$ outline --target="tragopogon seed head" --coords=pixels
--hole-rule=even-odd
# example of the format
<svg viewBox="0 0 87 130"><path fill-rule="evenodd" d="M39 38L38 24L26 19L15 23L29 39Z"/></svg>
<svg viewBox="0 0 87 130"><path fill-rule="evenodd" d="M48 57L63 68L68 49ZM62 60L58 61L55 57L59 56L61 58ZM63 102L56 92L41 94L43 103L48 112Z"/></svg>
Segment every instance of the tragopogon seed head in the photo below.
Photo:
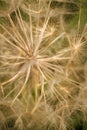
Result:
<svg viewBox="0 0 87 130"><path fill-rule="evenodd" d="M55 73L63 73L63 67L59 65L58 64L56 61L64 60L68 60L69 58L68 56L64 56L65 52L60 51L58 53L56 48L56 52L52 52L51 48L53 44L56 44L60 38L64 37L65 32L63 32L55 36L54 35L55 31L54 27L50 27L49 23L50 17L49 9L48 7L46 16L43 22L43 24L40 24L40 19L37 20L37 24L35 18L34 19L32 15L31 17L31 10L29 13L29 23L25 22L22 17L20 10L19 8L15 13L17 24L15 24L13 20L9 14L8 13L8 18L10 25L11 28L8 29L2 25L0 25L5 32L7 34L0 34L0 35L4 40L4 46L2 45L4 51L5 48L5 51L1 52L0 56L1 62L1 68L4 74L6 74L5 68L6 69L7 68L8 69L9 79L7 78L5 81L2 77L2 86L5 86L10 83L14 83L15 81L20 80L20 82L22 85L23 86L19 87L20 89L13 102L17 99L17 98L22 92L26 87L27 83L30 82L31 79L34 87L39 85L40 87L41 85L41 93L44 93L44 85L47 81L55 76Z"/></svg>

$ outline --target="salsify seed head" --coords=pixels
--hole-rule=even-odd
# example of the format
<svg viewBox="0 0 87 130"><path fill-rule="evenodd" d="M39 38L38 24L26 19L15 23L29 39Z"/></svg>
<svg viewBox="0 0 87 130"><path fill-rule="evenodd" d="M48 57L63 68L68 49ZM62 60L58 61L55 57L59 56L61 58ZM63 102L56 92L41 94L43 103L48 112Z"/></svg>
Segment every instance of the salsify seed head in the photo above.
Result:
<svg viewBox="0 0 87 130"><path fill-rule="evenodd" d="M16 12L15 10L16 24L9 13L7 17L9 22L9 29L3 25L1 23L0 26L4 31L6 33L0 34L0 36L3 40L3 43L1 44L2 48L2 50L0 53L1 67L3 75L8 75L5 80L2 76L2 86L6 86L6 85L14 83L18 80L18 82L20 81L21 87L19 87L20 89L15 99L14 98L14 102L16 99L22 92L26 87L25 88L26 85L31 86L35 87L36 86L41 86L41 93L44 93L44 84L54 77L56 72L60 74L61 73L63 73L63 66L58 64L57 61L64 60L68 60L69 58L69 56L64 56L64 52L63 54L60 50L58 53L57 48L55 52L54 53L51 49L52 46L58 42L58 40L63 38L65 34L65 32L61 32L61 33L55 36L54 37L55 32L55 28L49 25L50 17L50 11L48 7L46 16L44 20L40 22L40 19L37 20L37 22L36 22L36 18L31 15L31 10L29 13L28 11L29 18L29 22L24 21L21 12L19 8ZM36 14L37 16L38 18L40 14ZM28 85L28 82L30 82L30 84ZM7 72L5 71L7 68Z"/></svg>
<svg viewBox="0 0 87 130"><path fill-rule="evenodd" d="M18 6L17 10L14 10L13 14L8 14L7 12L6 19L8 22L9 26L5 25L4 23L0 24L0 28L2 32L0 34L0 100L4 101L7 105L0 105L0 115L4 121L0 122L7 124L7 128L12 126L9 124L12 124L15 129L22 130L30 129L41 130L49 130L53 129L58 130L67 130L68 128L73 129L74 122L73 118L80 116L80 118L84 118L87 112L87 82L85 82L86 78L86 66L84 70L83 64L84 66L86 58L83 57L86 55L87 39L86 37L87 33L87 24L84 28L82 32L78 29L72 29L75 31L66 32L64 27L63 14L62 15L59 23L55 22L53 23L51 18L55 19L54 13L51 7L51 0L37 0L35 1L31 0L29 1L25 1L25 5ZM4 113L7 114L8 110L13 111L5 119ZM64 2L63 0L61 2L57 0L58 5L63 3L68 4L69 1ZM24 19L24 13L27 17L27 20ZM61 15L60 9L57 16ZM80 61L84 59L84 63ZM8 122L13 121L13 123ZM26 3L29 2L29 4Z"/></svg>

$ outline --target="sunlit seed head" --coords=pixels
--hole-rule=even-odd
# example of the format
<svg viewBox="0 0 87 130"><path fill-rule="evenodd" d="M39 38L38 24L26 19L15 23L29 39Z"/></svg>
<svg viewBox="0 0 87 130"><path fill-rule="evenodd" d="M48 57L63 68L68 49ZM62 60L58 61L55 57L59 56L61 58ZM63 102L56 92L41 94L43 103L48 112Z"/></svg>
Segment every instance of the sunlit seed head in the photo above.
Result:
<svg viewBox="0 0 87 130"><path fill-rule="evenodd" d="M7 28L0 24L5 33L0 35L5 42L0 42L1 51L0 52L0 88L3 95L3 99L9 101L10 105L16 109L17 114L17 119L15 123L15 127L17 125L19 129L33 129L35 122L39 128L35 128L35 129L52 129L67 130L67 127L73 129L69 124L71 125L73 121L72 117L80 112L86 113L87 107L87 87L87 83L83 83L74 78L72 72L76 74L76 68L82 67L77 60L79 59L79 54L83 52L83 46L87 45L84 41L84 34L78 34L78 30L74 36L72 33L70 35L64 32L62 32L56 28L56 25L52 26L49 24L50 18L49 14L50 8L46 6L48 3L45 4L46 1L42 1L44 4L46 14L42 20L40 16L44 11L40 0L39 1L39 7L34 9L35 3L32 10L32 7L30 3L29 7L25 5L25 9L29 17L29 21L25 22L22 16L21 10L18 8L14 13L16 17L16 21L14 21L12 17L8 14L8 19L11 25ZM78 66L73 66L73 62L78 62ZM61 21L62 23L61 25L65 31L62 19ZM33 3L33 0L30 1ZM67 69L67 74L66 72Z"/></svg>
<svg viewBox="0 0 87 130"><path fill-rule="evenodd" d="M6 86L7 84L14 83L17 81L15 80L19 80L22 86L20 90L16 95L14 99L12 104L14 104L14 103L26 87L26 86L31 86L37 87L38 83L41 88L41 93L44 93L44 84L50 80L54 77L55 77L55 72L60 73L61 73L62 69L62 65L61 67L56 64L55 65L55 61L65 59L63 60L67 60L69 58L62 56L62 52L61 54L53 53L53 55L48 55L46 54L47 50L51 51L50 47L54 44L56 44L57 41L64 36L65 32L60 33L60 34L55 37L54 35L55 31L55 27L50 26L49 23L50 17L48 12L49 12L49 8L48 6L48 11L45 18L42 24L40 24L40 17L37 22L38 23L34 23L35 16L34 19L32 15L31 14L31 10L29 13L29 19L28 23L24 21L21 14L20 9L18 9L15 13L17 24L15 24L13 20L9 14L8 15L8 19L10 23L11 29L7 29L7 28L0 24L0 25L2 28L6 33L6 35L0 34L0 35L5 42L5 46L6 44L8 45L6 49L5 53L1 53L1 55L2 61L7 61L5 62L6 63L2 62L3 69L4 68L7 67L10 72L10 70L12 71L9 79L5 81L4 79L2 82L2 86ZM28 85L28 82L32 82L32 86L31 83ZM39 15L36 17L39 17L40 14L36 14ZM7 52L7 51L9 51L8 55ZM10 95L8 93L8 95L6 97ZM6 75L5 71L4 74ZM12 93L14 90L13 88ZM37 79L37 81L34 80ZM35 83L35 84L33 83L34 81ZM17 89L17 87L14 88Z"/></svg>

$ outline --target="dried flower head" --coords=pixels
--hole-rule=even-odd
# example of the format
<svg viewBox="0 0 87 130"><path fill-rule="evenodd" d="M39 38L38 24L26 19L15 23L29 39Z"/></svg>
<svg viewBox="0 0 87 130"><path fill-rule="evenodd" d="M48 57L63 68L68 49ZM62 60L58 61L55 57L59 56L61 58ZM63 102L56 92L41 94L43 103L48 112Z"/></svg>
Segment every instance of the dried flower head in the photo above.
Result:
<svg viewBox="0 0 87 130"><path fill-rule="evenodd" d="M10 15L8 13L9 26L10 26L8 30L4 25L1 25L0 23L0 27L6 32L4 34L0 34L3 40L4 38L4 43L1 44L2 48L2 50L0 54L0 58L1 62L0 61L1 66L0 68L3 73L3 75L7 75L6 79L5 80L2 76L2 86L6 86L7 84L16 83L17 85L11 91L19 88L18 92L13 102L14 104L14 102L17 98L23 91L28 86L30 86L29 90L30 89L32 85L37 91L37 86L41 86L41 93L44 93L44 85L48 80L53 78L55 76L55 72L56 73L60 74L63 73L63 66L58 64L57 61L64 60L68 60L69 58L68 56L64 56L64 53L66 52L58 51L56 48L56 52L52 52L52 48L51 50L52 45L57 43L60 38L62 39L64 36L65 32L63 32L57 35L53 35L55 34L55 28L49 25L50 15L49 6L47 9L47 13L44 20L43 21L39 19L36 22L36 20L31 14L31 10L29 13L29 21L28 23L24 21L21 14L20 10L19 8L16 12L15 10L16 22L18 23L15 23ZM40 14L36 14L37 16L38 18ZM18 79L18 83L17 81Z"/></svg>

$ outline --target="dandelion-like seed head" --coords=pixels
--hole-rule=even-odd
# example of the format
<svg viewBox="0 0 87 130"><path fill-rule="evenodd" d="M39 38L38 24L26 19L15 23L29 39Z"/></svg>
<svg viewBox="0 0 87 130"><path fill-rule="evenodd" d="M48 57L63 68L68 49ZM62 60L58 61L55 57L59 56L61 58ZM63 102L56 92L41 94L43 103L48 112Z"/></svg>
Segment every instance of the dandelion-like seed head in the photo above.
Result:
<svg viewBox="0 0 87 130"><path fill-rule="evenodd" d="M15 13L17 24L15 24L11 16L8 13L8 18L11 29L7 29L4 25L0 25L1 27L5 32L5 34L0 34L0 35L4 40L4 42L7 48L6 48L4 53L1 53L0 59L2 60L1 65L3 69L8 68L9 78L10 79L4 80L2 82L2 86L6 86L8 84L13 83L18 80L20 80L20 83L22 83L22 87L20 89L13 102L17 99L17 98L22 92L26 87L28 84L29 80L33 80L31 81L34 87L39 85L40 87L41 85L41 93L44 93L44 85L48 80L53 78L55 76L55 72L60 73L63 71L62 66L55 64L55 61L63 60L67 60L68 58L63 56L62 52L58 53L53 53L50 48L53 44L57 42L58 40L64 36L65 32L60 33L60 34L55 37L54 38L55 29L53 25L53 27L49 25L50 15L49 7L48 7L46 16L44 20L43 19L43 24L40 24L40 20L39 18L36 23L35 17L33 18L31 11L32 11L37 15L36 11L34 11L30 9L30 12L28 12L29 20L29 22L28 23L23 20L20 9L18 9ZM49 55L47 54L48 50L51 52ZM38 18L40 14L38 12ZM4 72L5 76L6 75L5 70ZM5 64L4 62L5 60Z"/></svg>
<svg viewBox="0 0 87 130"><path fill-rule="evenodd" d="M61 30L61 27L56 26L54 21L53 25L50 18L54 18L56 16L51 11L51 0L39 0L35 1L31 0L27 6L27 1L23 2L26 3L15 10L13 14L7 14L6 16L9 26L2 24L0 24L0 28L2 28L2 33L0 33L0 39L1 37L0 46L1 50L0 51L0 99L6 101L9 106L15 111L16 115L15 119L11 116L15 123L14 127L20 129L35 129L41 130L52 129L67 130L67 128L73 129L73 116L77 117L79 113L86 115L85 114L87 107L86 102L87 88L80 76L80 71L83 76L83 64L80 63L80 57L82 60L83 53L87 46L86 37L86 26L81 34L79 29L75 34L66 32ZM63 18L62 14L60 26L62 26L64 31ZM5 114L1 106L0 111L1 116ZM25 13L28 19L24 21ZM8 122L8 115L6 118L6 126ZM61 1L67 4L71 2L65 1L67 2ZM5 109L5 113L8 113L8 109ZM14 0L12 0L12 7L14 4ZM59 8L59 2L58 5ZM86 74L86 68L85 71Z"/></svg>

